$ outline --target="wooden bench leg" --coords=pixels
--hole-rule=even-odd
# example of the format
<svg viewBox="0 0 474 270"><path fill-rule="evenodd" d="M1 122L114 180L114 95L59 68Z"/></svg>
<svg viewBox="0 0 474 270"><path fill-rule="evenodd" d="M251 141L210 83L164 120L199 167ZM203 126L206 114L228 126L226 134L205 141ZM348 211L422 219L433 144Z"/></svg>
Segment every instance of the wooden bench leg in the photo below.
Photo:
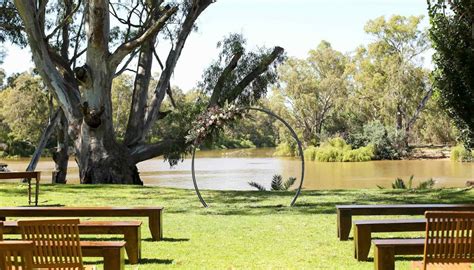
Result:
<svg viewBox="0 0 474 270"><path fill-rule="evenodd" d="M354 226L354 238L355 254L355 258L359 261L365 261L368 259L368 255L370 250L371 242L371 230L370 226Z"/></svg>
<svg viewBox="0 0 474 270"><path fill-rule="evenodd" d="M103 250L104 266L104 270L124 270L125 265L124 254L124 249L123 247L119 249L115 248L107 248Z"/></svg>
<svg viewBox="0 0 474 270"><path fill-rule="evenodd" d="M345 241L348 240L352 223L352 216L350 212L351 211L340 211L338 208L337 215L338 236L341 241Z"/></svg>
<svg viewBox="0 0 474 270"><path fill-rule="evenodd" d="M40 183L39 175L37 179L36 178L35 194L35 206L38 206L39 192L39 181Z"/></svg>
<svg viewBox="0 0 474 270"><path fill-rule="evenodd" d="M31 179L27 179L28 183L27 181L28 185L28 204L31 205L32 197L31 188L32 190L31 185Z"/></svg>
<svg viewBox="0 0 474 270"><path fill-rule="evenodd" d="M130 228L126 230L124 237L125 237L126 245L125 246L130 264L138 264L141 258L141 231L140 227L136 227L134 228Z"/></svg>
<svg viewBox="0 0 474 270"><path fill-rule="evenodd" d="M394 270L395 268L395 252L394 247L381 247L375 246L374 259L374 264L375 270Z"/></svg>
<svg viewBox="0 0 474 270"><path fill-rule="evenodd" d="M163 235L162 230L162 222L161 211L155 211L149 215L149 228L151 232L152 238L154 241L158 241L161 240Z"/></svg>

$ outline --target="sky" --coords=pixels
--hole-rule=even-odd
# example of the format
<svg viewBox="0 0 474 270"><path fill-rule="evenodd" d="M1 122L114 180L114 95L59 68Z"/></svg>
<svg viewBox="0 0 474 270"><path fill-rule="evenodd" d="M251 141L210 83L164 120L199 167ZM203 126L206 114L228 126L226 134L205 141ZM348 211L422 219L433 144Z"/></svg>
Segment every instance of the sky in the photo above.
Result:
<svg viewBox="0 0 474 270"><path fill-rule="evenodd" d="M428 28L427 7L426 0L218 0L205 10L198 20L198 31L191 34L187 41L170 83L186 91L196 86L200 80L204 70L219 55L215 44L231 33L241 33L247 39L248 49L264 46L271 48L275 46L282 46L289 57L305 58L309 50L314 49L323 40L330 42L335 49L345 53L353 51L358 45L370 43L373 38L363 32L366 21L382 16L388 17L394 14L409 16L414 15L424 15L423 27ZM33 67L29 49L20 49L6 44L7 55L4 62L0 67L6 70L7 75L28 70ZM426 55L425 66L431 66L430 56ZM158 71L156 63L154 69ZM164 59L166 54L161 55Z"/></svg>

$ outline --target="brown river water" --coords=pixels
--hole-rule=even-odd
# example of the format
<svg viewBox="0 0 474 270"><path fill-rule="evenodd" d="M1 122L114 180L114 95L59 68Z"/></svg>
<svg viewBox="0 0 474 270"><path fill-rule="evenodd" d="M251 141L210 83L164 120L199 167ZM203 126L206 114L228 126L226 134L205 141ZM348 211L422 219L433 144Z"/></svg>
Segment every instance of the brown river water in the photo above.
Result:
<svg viewBox="0 0 474 270"><path fill-rule="evenodd" d="M435 187L463 187L467 180L474 180L474 163L466 163L454 162L447 159L432 159L430 160L371 161L367 162L322 162L306 161L303 188L308 190L325 189L342 189L377 188L377 185L389 187L396 177L400 177L405 180L414 174L414 184L432 178L436 181ZM250 190L249 181L255 181L269 188L273 174L280 174L285 178L292 176L297 177L297 185L301 172L301 160L290 158L273 157L274 148L261 149L197 151L195 163L197 179L200 189L235 190ZM191 173L191 158L189 157L172 168L160 158L145 161L138 164L140 175L146 185L155 185L168 187L193 188ZM51 158L42 158L36 169L43 172L42 177L42 182L50 182L54 164ZM10 170L15 171L24 171L30 159L8 160L0 159L0 163L7 163ZM68 174L68 183L74 184L79 182L78 169L72 158L69 163Z"/></svg>

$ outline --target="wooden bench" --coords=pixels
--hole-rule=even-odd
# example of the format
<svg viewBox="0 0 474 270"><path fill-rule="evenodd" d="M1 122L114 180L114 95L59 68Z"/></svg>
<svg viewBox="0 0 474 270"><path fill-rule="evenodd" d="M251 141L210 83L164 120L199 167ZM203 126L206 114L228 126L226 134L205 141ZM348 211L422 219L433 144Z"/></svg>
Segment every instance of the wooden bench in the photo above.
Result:
<svg viewBox="0 0 474 270"><path fill-rule="evenodd" d="M81 241L80 244L81 244L82 254L85 257L102 257L104 262L104 270L123 270L125 265L124 260L124 248L126 243L123 241Z"/></svg>
<svg viewBox="0 0 474 270"><path fill-rule="evenodd" d="M130 264L137 264L141 258L141 232L140 227L142 223L141 221L81 221L79 225L79 234L123 234L126 243L125 247ZM21 234L20 229L16 221L6 221L4 222L0 222L0 240L2 240L2 234Z"/></svg>
<svg viewBox="0 0 474 270"><path fill-rule="evenodd" d="M39 184L41 177L41 172L37 171L33 171L31 172L0 172L0 179L27 179L28 181L28 204L31 204L32 195L31 190L31 179L33 178L36 180L35 185L35 206L39 205L38 204L39 190Z"/></svg>
<svg viewBox="0 0 474 270"><path fill-rule="evenodd" d="M372 237L371 234L375 232L398 232L421 231L425 231L426 227L426 219L398 219L394 220L390 219L391 220L358 220L353 222L354 228L354 236L355 258L359 261L367 261L370 249Z"/></svg>
<svg viewBox="0 0 474 270"><path fill-rule="evenodd" d="M0 221L5 221L7 217L148 217L148 222L152 237L153 240L158 241L162 238L162 213L163 207L0 207Z"/></svg>
<svg viewBox="0 0 474 270"><path fill-rule="evenodd" d="M422 255L424 251L424 245L425 239L421 238L419 239L378 239L372 241L374 245L375 250L374 255L374 266L375 270L395 270L395 255Z"/></svg>
<svg viewBox="0 0 474 270"><path fill-rule="evenodd" d="M431 210L462 211L474 211L474 204L404 204L402 205L336 205L337 213L337 234L340 240L348 240L352 223L352 216L385 215L424 215L425 211Z"/></svg>

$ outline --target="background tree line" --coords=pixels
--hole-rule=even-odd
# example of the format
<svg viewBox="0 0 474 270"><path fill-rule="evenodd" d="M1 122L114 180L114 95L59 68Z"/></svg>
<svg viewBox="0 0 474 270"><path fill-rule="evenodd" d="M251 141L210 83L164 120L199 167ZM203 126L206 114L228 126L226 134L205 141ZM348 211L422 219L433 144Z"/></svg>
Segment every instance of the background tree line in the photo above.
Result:
<svg viewBox="0 0 474 270"><path fill-rule="evenodd" d="M274 84L270 95L260 98L257 104L270 109L285 118L296 130L308 149L325 146L344 151L370 146L350 155L369 155L371 159L397 159L406 156L411 146L421 144L454 145L460 133L444 109L442 92L434 87L428 70L423 66L423 57L431 46L427 31L419 26L423 16L406 17L395 15L389 18L379 17L366 23L364 30L373 39L369 44L358 46L354 52L346 53L335 50L328 41L323 41L309 52L307 59L289 58L278 69L279 75L278 82ZM23 73L10 77L3 84L0 94L0 141L8 145L3 154L16 155L31 154L51 113L52 102L39 76L31 73ZM189 130L191 121L212 101L212 92L206 89L207 85L217 86L212 81L212 74L216 72L217 63L208 69L201 84L195 89L185 92L175 87L171 88L171 95L165 99L161 107L162 117L161 124L152 126L150 140L155 142L184 133ZM295 143L285 128L267 116L256 113L239 121L232 127L226 127L213 143L205 144L203 148L268 147L278 146L278 154L291 156L295 151ZM124 72L113 80L111 95L113 127L118 141L125 141L134 84L134 77ZM151 96L158 82L151 79L147 95ZM337 153L332 156L326 159L337 159ZM310 156L315 159L316 152L312 152ZM54 147L55 143L50 143L49 148Z"/></svg>

